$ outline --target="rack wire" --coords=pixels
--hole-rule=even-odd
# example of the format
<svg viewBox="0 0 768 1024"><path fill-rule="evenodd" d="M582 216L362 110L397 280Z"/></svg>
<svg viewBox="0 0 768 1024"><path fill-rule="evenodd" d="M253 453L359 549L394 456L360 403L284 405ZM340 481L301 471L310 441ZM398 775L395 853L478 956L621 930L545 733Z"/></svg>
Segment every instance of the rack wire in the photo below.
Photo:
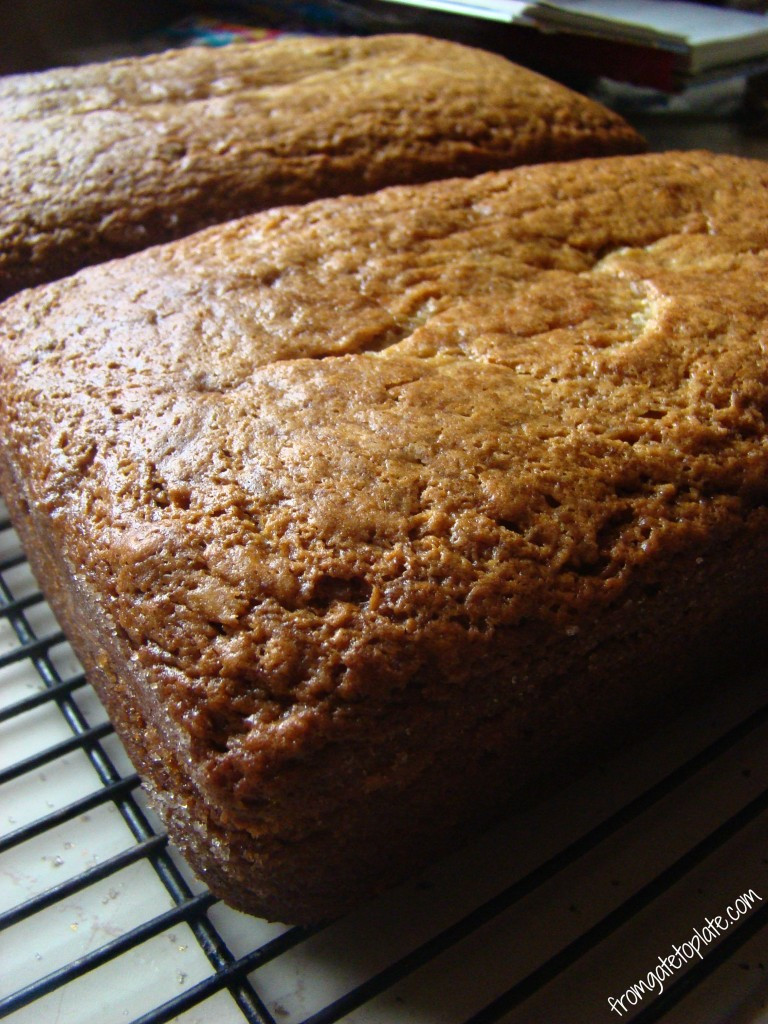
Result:
<svg viewBox="0 0 768 1024"><path fill-rule="evenodd" d="M382 1024L489 1024L493 1022L697 1021L768 1022L768 677L759 673L725 680L681 717L669 720L563 790L501 824L417 878L336 923L314 930L258 921L224 907L202 886L169 843L101 707L30 573L12 526L0 520L0 944L0 1014L20 1024L203 1022L269 1024L328 1024L340 1020ZM727 923L721 934L664 979L663 991L632 989L658 962L719 914Z"/></svg>

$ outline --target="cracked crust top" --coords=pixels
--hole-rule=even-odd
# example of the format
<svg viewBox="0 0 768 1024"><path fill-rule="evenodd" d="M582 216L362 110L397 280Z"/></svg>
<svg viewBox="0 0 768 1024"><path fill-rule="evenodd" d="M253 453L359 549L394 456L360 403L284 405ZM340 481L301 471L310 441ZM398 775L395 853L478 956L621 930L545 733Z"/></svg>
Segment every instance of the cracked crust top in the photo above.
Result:
<svg viewBox="0 0 768 1024"><path fill-rule="evenodd" d="M722 516L754 487L764 487L760 434L766 391L766 219L753 213L765 201L768 167L739 159L685 153L553 166L288 208L241 220L17 298L3 311L3 354L8 428L33 494L53 515L83 525L66 539L83 571L100 573L113 616L150 661L182 668L191 676L191 702L205 701L206 679L224 677L278 701L352 696L367 684L349 661L350 652L404 631L427 638L433 621L455 622L457 633L540 613L543 587L553 616L620 583L633 564L711 515ZM723 492L704 508L699 497Z"/></svg>
<svg viewBox="0 0 768 1024"><path fill-rule="evenodd" d="M279 40L254 46L202 47L147 57L0 79L0 121L4 146L0 164L0 295L73 272L83 266L137 250L258 209L347 192L362 193L393 183L421 181L531 162L641 150L642 139L617 115L557 84L494 55L436 39L391 35L365 38Z"/></svg>

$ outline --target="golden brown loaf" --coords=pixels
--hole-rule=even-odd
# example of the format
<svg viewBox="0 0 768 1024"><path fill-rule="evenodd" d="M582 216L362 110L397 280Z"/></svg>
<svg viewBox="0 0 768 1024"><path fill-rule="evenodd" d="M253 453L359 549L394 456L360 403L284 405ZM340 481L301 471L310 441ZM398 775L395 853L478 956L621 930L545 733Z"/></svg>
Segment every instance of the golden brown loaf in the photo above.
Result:
<svg viewBox="0 0 768 1024"><path fill-rule="evenodd" d="M196 48L149 57L0 79L0 298L26 286L61 277L84 266L182 236L207 225L278 204L302 202L322 196L366 192L388 184L426 180L539 161L642 150L642 139L618 116L555 83L491 54L435 39L394 35L366 38L281 40L256 46Z"/></svg>
<svg viewBox="0 0 768 1024"><path fill-rule="evenodd" d="M704 650L726 615L746 604L765 622L768 550L768 164L705 154L669 154L547 165L331 200L255 215L13 297L0 310L0 413L3 488L36 570L176 839L216 891L238 907L275 917L308 922L332 915L434 854L571 750L582 755L595 738L654 698Z"/></svg>

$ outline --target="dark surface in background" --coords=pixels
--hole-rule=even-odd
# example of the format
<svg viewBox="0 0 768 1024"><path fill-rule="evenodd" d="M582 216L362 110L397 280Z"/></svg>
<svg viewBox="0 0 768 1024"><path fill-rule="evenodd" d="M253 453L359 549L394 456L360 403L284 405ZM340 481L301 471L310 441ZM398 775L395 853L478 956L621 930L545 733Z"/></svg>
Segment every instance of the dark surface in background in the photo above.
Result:
<svg viewBox="0 0 768 1024"><path fill-rule="evenodd" d="M361 33L407 31L423 32L502 52L523 62L525 55L519 42L510 39L507 29L494 23L370 0L354 3L337 0L311 4L292 0L274 3L220 3L189 0L81 0L0 0L0 74L41 69L68 63L68 54L74 50L95 48L123 40L129 42L190 13L205 14L293 30Z"/></svg>
<svg viewBox="0 0 768 1024"><path fill-rule="evenodd" d="M74 62L67 56L75 50L86 47L96 50L117 40L131 41L187 13L190 5L178 0L73 0L0 0L0 74L35 70Z"/></svg>
<svg viewBox="0 0 768 1024"><path fill-rule="evenodd" d="M364 34L405 31L429 34L491 50L541 72L580 91L587 91L591 78L589 70L584 68L582 56L565 37L473 18L373 0L283 0L273 3L251 0L218 3L211 0L45 0L0 0L0 74L34 70L78 62L77 51L93 52L93 59L100 59L99 48L104 46L104 57L111 56L107 46L133 41L188 14L205 14L282 29ZM597 41L601 66L619 75L628 63L623 46Z"/></svg>

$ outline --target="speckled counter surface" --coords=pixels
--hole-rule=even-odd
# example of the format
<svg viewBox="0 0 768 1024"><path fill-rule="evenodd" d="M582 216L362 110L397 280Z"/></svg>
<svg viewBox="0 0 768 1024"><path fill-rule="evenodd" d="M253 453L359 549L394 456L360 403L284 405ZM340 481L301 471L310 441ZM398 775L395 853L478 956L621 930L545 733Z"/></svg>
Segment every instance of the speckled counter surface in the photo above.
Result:
<svg viewBox="0 0 768 1024"><path fill-rule="evenodd" d="M768 160L768 134L759 134L746 125L726 120L710 121L689 117L660 115L639 117L628 116L628 120L645 136L653 150L658 151L674 149L706 149L716 152Z"/></svg>

